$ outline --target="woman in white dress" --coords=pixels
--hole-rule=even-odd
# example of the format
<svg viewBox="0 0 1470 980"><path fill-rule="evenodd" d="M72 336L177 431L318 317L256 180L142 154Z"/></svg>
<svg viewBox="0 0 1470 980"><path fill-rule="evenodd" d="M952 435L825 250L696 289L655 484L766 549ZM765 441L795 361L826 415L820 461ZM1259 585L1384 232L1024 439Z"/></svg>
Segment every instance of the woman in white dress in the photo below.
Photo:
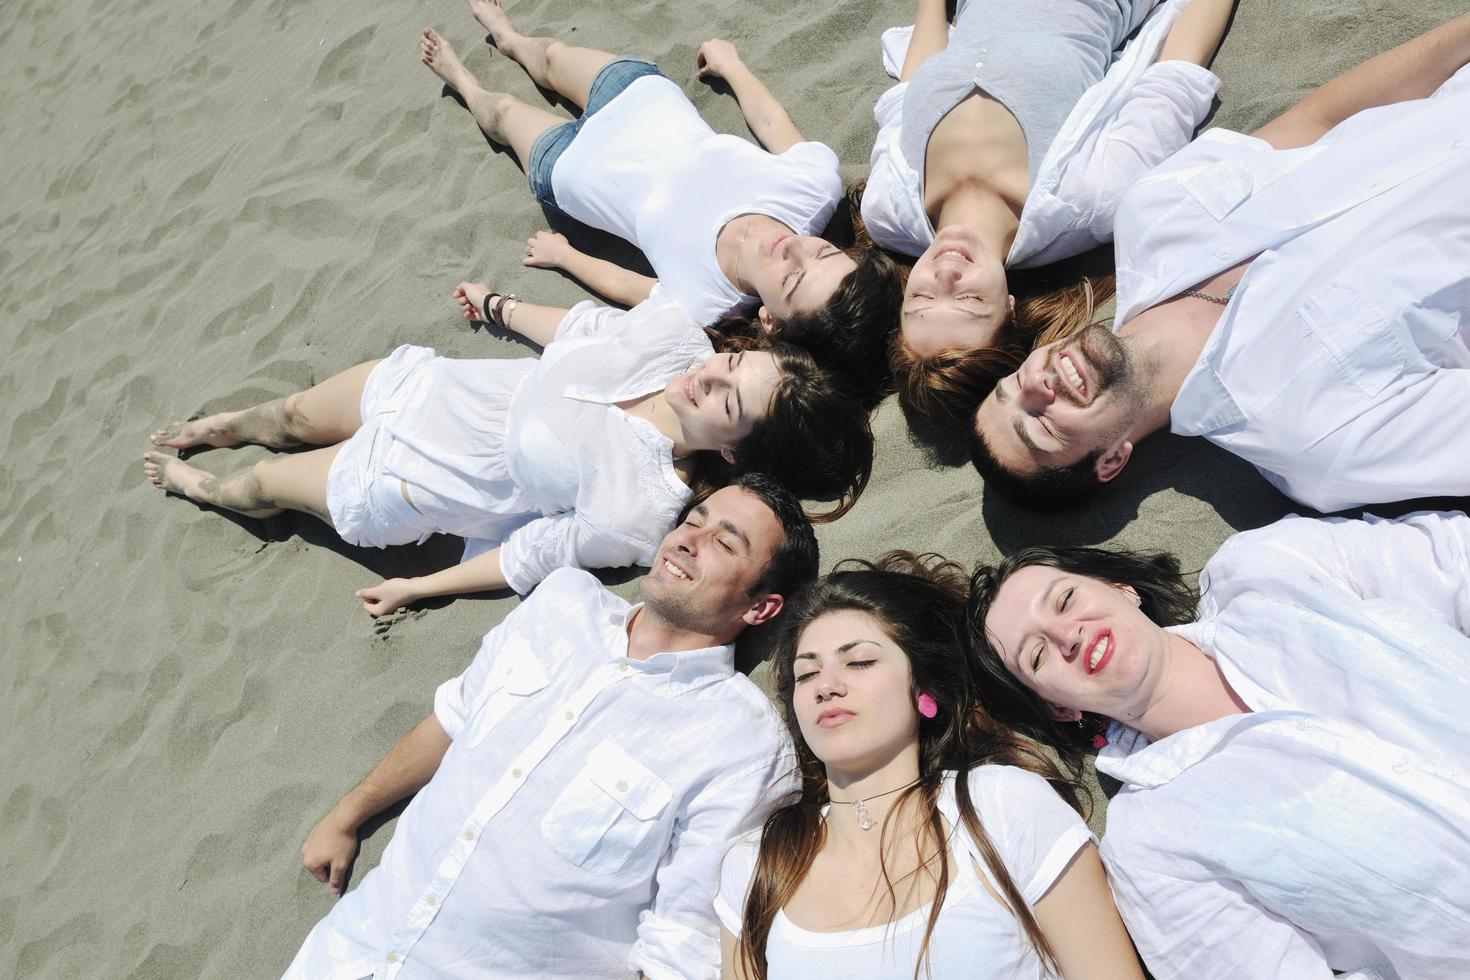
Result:
<svg viewBox="0 0 1470 980"><path fill-rule="evenodd" d="M806 499L839 499L828 520L848 508L866 482L874 449L866 412L798 347L715 352L706 333L672 302L656 297L628 312L583 303L569 311L521 303L467 282L455 292L466 317L490 319L545 347L541 358L464 360L437 357L432 349L402 346L385 359L355 366L309 389L253 408L172 424L151 437L156 447L180 449L253 443L276 449L326 447L270 458L220 478L159 450L145 453L145 473L161 489L256 518L294 509L322 518L352 545L381 547L421 541L437 531L468 539L462 564L424 577L390 580L357 593L368 613L382 615L420 598L510 588L525 594L555 568L646 564L694 490L743 472L760 469Z"/></svg>
<svg viewBox="0 0 1470 980"><path fill-rule="evenodd" d="M1148 968L1158 980L1256 977L1331 980L1334 970L1358 978L1470 977L1470 775L1465 765L1470 719L1470 517L1457 513L1420 513L1397 521L1292 518L1229 539L1199 576L1201 597L1185 582L1173 557L1089 549L1027 549L976 575L970 614L985 675L980 698L993 718L1071 755L1095 730L1092 720L1111 721L1096 768L1124 783L1110 804L1102 853L1118 904Z"/></svg>
<svg viewBox="0 0 1470 980"><path fill-rule="evenodd" d="M722 923L725 978L859 977L886 980L1067 977L1071 980L1143 977L1113 902L1092 837L1075 809L1075 785L1063 781L1050 760L989 720L975 705L975 671L965 643L966 577L954 563L895 551L875 563L847 562L789 605L776 659L777 687L798 752L801 797L776 810L761 829L737 840L724 860L716 909Z"/></svg>
<svg viewBox="0 0 1470 980"><path fill-rule="evenodd" d="M1118 199L1134 180L1188 142L1209 108L1220 81L1206 67L1223 35L1235 0L1169 0L1151 14L1158 0L1013 0L961 3L951 32L944 0L918 0L910 39L885 37L885 59L900 81L880 98L873 111L880 127L860 205L865 228L877 245L918 258L907 280L899 331L893 338L891 365L900 397L911 410L936 421L956 421L1031 348L1033 340L1085 325L1112 290L1107 278L1018 301L1009 292L1007 270L1045 265L1086 251L1109 239Z"/></svg>
<svg viewBox="0 0 1470 980"><path fill-rule="evenodd" d="M621 306L637 305L656 288L681 305L702 326L734 313L779 339L805 346L826 366L841 370L866 389L882 379L883 338L896 322L901 289L895 263L870 249L842 249L819 237L844 194L835 153L822 143L806 140L782 106L725 41L711 40L699 48L698 71L703 78L722 78L730 85L760 146L735 136L714 133L680 89L649 62L516 32L497 0L471 0L471 10L498 50L522 66L535 83L583 110L571 121L506 94L488 91L464 66L449 43L431 28L423 32L422 61L461 96L486 137L511 149L526 171L534 196L544 205L636 244L644 253L657 276L651 279L575 250L560 236L543 231L527 243L525 264L563 269Z"/></svg>

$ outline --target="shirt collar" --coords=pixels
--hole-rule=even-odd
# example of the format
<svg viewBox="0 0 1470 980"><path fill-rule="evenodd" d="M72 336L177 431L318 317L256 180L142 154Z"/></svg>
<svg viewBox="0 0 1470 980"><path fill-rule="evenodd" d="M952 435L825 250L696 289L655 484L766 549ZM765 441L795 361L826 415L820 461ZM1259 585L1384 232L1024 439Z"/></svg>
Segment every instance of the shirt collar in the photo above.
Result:
<svg viewBox="0 0 1470 980"><path fill-rule="evenodd" d="M660 694L670 699L730 677L734 672L734 644L726 644L684 651L658 653L644 660L632 660L627 657L629 620L644 604L629 605L619 599L622 609L608 611L608 624L617 634L616 641L608 644L614 662L625 662L634 670L657 682L657 689Z"/></svg>

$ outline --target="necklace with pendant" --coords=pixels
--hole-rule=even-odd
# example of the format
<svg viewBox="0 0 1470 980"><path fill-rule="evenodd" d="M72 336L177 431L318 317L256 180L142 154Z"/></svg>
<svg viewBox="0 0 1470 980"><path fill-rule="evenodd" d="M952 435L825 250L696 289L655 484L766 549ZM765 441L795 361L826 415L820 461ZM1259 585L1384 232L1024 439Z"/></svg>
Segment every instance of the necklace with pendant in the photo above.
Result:
<svg viewBox="0 0 1470 980"><path fill-rule="evenodd" d="M877 824L865 804L870 801L902 791L914 785L920 781L916 779L908 784L889 791L853 801L842 801L828 800L833 805L844 805L853 807L854 816L861 830L867 831Z"/></svg>

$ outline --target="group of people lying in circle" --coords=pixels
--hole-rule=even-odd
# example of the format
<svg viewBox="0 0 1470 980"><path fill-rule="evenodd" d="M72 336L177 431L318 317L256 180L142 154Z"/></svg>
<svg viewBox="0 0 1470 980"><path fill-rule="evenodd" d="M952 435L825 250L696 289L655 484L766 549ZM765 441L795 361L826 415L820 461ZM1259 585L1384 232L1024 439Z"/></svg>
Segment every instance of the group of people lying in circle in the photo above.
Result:
<svg viewBox="0 0 1470 980"><path fill-rule="evenodd" d="M1286 496L1322 512L1470 490L1470 456L1457 439L1470 415L1470 14L1354 67L1251 135L1216 128L1193 138L1220 84L1207 67L1232 15L1234 0L961 0L951 25L943 1L917 0L914 25L883 36L884 66L898 83L878 100L870 177L848 196L864 230L855 243L821 239L845 195L834 152L804 135L726 41L699 47L697 74L726 81L759 144L713 131L654 64L517 32L498 0L469 0L494 47L583 113L571 121L481 85L436 30L423 32L422 59L524 168L537 202L637 245L656 279L584 254L548 231L527 241L525 265L562 268L620 306L545 307L466 281L453 292L464 317L498 325L543 348L539 359L454 360L408 345L281 400L164 427L144 468L162 489L254 517L296 509L327 521L350 544L383 547L454 533L467 541L460 565L358 592L374 616L430 597L509 588L529 597L489 635L466 673L439 688L432 712L310 835L304 863L340 895L363 821L416 792L380 865L311 932L288 976L549 976L1142 976L1137 952L1155 977L1448 977L1470 972L1470 777L1462 764L1470 675L1470 519L1452 511L1392 520L1291 519L1231 538L1192 588L1170 555L1036 547L979 570L901 551L818 575L812 520L837 520L865 489L875 449L867 414L889 390L916 416L963 432L987 487L1036 509L1073 505L1123 473L1136 441L1159 429L1206 437L1250 462ZM1017 300L1007 271L1056 263L1113 238L1117 276ZM735 636L772 623L779 709L732 666ZM1082 819L1081 754L1099 748L1096 767L1121 782L1100 849ZM245 444L295 450L219 478L161 450ZM632 608L578 569L649 565ZM1115 288L1114 330L1091 322Z"/></svg>

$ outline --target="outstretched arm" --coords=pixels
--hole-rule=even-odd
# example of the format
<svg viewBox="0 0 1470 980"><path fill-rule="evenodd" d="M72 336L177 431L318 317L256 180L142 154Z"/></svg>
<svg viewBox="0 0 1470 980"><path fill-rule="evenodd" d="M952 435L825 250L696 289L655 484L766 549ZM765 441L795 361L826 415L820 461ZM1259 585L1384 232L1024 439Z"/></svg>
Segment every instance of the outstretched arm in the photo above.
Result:
<svg viewBox="0 0 1470 980"><path fill-rule="evenodd" d="M569 311L564 308L541 306L517 300L509 300L500 307L503 326L543 348L554 339L558 326ZM502 295L491 290L486 284L462 282L452 294L466 320L487 322ZM485 309L488 298L490 309Z"/></svg>
<svg viewBox="0 0 1470 980"><path fill-rule="evenodd" d="M947 18L947 5L945 0L917 0L912 34L900 75L900 82L908 81L923 62L933 55L945 49L949 39L949 26Z"/></svg>
<svg viewBox="0 0 1470 980"><path fill-rule="evenodd" d="M1208 67L1219 46L1237 0L1194 0L1170 29L1157 61L1180 60Z"/></svg>
<svg viewBox="0 0 1470 980"><path fill-rule="evenodd" d="M1352 115L1369 108L1428 97L1470 60L1470 12L1368 60L1316 89L1291 108L1253 134L1280 150L1308 145Z"/></svg>
<svg viewBox="0 0 1470 980"><path fill-rule="evenodd" d="M506 589L508 585L501 564L499 548L495 548L450 568L421 577L388 579L377 585L358 590L356 595L362 602L364 610L374 617L384 616L420 599L444 595L458 595Z"/></svg>
<svg viewBox="0 0 1470 980"><path fill-rule="evenodd" d="M571 246L563 235L547 231L539 231L527 243L528 251L521 264L530 267L561 269L600 295L616 304L629 307L635 306L647 299L656 283L656 279L629 270L608 261L591 256Z"/></svg>
<svg viewBox="0 0 1470 980"><path fill-rule="evenodd" d="M780 154L804 139L783 106L758 78L743 64L734 45L719 39L712 39L701 44L695 60L699 78L723 78L734 92L748 126L755 137L770 152Z"/></svg>
<svg viewBox="0 0 1470 980"><path fill-rule="evenodd" d="M1063 976L1071 980L1142 980L1143 974L1128 934L1115 905L1097 848L1089 843L1079 850L1068 867L1035 906L1034 913L1038 925L1055 953Z"/></svg>
<svg viewBox="0 0 1470 980"><path fill-rule="evenodd" d="M302 862L317 880L327 884L334 895L341 894L346 873L359 849L358 832L363 823L399 801L417 792L432 778L452 741L434 714L430 713L423 721L401 738L362 782L342 798L311 832L302 848Z"/></svg>

